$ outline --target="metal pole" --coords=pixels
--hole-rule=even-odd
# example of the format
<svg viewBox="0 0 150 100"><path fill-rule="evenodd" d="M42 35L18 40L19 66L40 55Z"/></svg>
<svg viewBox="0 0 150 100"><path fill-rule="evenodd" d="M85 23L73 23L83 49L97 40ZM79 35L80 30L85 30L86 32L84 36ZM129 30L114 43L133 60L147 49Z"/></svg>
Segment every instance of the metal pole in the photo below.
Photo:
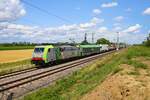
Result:
<svg viewBox="0 0 150 100"><path fill-rule="evenodd" d="M116 50L119 50L119 32L117 32L117 46Z"/></svg>
<svg viewBox="0 0 150 100"><path fill-rule="evenodd" d="M92 42L94 45L94 33L92 33Z"/></svg>

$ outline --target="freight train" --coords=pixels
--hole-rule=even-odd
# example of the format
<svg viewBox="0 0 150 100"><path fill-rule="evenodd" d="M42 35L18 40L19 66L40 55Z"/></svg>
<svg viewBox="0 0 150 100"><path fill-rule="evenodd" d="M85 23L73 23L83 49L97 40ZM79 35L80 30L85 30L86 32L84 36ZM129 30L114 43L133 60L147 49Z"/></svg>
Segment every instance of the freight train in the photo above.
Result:
<svg viewBox="0 0 150 100"><path fill-rule="evenodd" d="M83 57L92 55L97 54L111 50L117 49L113 46L103 45L82 45L72 46L68 45L60 46L46 45L48 46L35 46L33 53L31 62L36 65L44 65L59 61L73 58Z"/></svg>

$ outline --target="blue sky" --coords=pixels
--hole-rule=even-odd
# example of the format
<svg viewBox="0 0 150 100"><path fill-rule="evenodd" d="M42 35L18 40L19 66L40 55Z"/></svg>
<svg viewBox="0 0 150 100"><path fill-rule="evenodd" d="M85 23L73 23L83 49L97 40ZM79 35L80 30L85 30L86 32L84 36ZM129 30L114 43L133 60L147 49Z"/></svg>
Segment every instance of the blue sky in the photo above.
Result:
<svg viewBox="0 0 150 100"><path fill-rule="evenodd" d="M21 41L36 42L71 42L68 40L72 39L80 43L83 39L84 33L87 32L88 34L88 39L91 43L91 33L94 32L95 34L95 41L99 38L106 38L114 42L116 41L116 32L120 32L120 41L129 43L133 44L134 43L139 43L143 41L146 37L150 30L150 26L149 22L150 18L150 0L43 0L23 0L25 1L47 11L51 13L69 21L64 21L54 16L45 13L35 8L28 5L20 0L0 0L0 36L1 34L0 41L1 43L6 42L17 42Z"/></svg>
<svg viewBox="0 0 150 100"><path fill-rule="evenodd" d="M104 18L106 22L106 25L110 23L112 24L114 22L113 19L115 17L120 15L126 17L123 23L124 24L133 24L140 23L146 25L148 25L149 22L148 21L150 16L142 16L142 12L147 8L150 7L150 1L146 0L138 0L116 0L118 4L118 6L117 7L107 8L101 8L101 5L104 3L108 3L113 1L111 0L60 0L50 0L52 1L46 0L37 0L32 0L28 1L28 2L35 5L52 13L62 17L73 22L70 24L76 24L86 22L90 20L95 15L92 13L93 9L99 9L103 12L97 17ZM26 15L19 20L17 22L25 24L32 24L32 23L36 25L37 24L41 26L56 26L64 24L69 24L71 23L64 22L61 20L53 16L48 15L34 8L33 8L26 4L24 4L24 8L25 8L27 12ZM131 11L130 13L125 10L129 8L132 9L132 13Z"/></svg>

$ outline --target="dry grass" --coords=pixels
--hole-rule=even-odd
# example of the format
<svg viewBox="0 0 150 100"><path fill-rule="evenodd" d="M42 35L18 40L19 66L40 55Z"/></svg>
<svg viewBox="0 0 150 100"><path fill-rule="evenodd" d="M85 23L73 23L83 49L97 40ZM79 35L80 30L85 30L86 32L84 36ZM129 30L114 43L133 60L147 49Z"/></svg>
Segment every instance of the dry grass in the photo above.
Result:
<svg viewBox="0 0 150 100"><path fill-rule="evenodd" d="M0 63L3 63L14 62L27 59L31 58L33 49L29 49L31 50L10 50L0 51Z"/></svg>
<svg viewBox="0 0 150 100"><path fill-rule="evenodd" d="M93 90L84 96L83 97L81 100L150 100L150 78L149 73L148 73L150 69L149 70L150 64L149 66L150 61L148 60L146 60L148 68L149 69L144 69L140 68L136 69L134 66L125 64L121 64L120 67L122 70L117 73L116 73L111 76L107 77L107 78L103 83L98 86ZM140 61L143 62L143 61L144 60Z"/></svg>

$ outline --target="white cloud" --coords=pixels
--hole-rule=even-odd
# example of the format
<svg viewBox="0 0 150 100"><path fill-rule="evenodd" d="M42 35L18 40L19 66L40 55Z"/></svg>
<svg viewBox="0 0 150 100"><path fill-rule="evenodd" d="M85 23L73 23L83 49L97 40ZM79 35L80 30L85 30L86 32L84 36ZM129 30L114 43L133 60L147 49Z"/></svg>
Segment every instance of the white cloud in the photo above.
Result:
<svg viewBox="0 0 150 100"><path fill-rule="evenodd" d="M26 11L23 9L20 10L20 15L23 16L26 14Z"/></svg>
<svg viewBox="0 0 150 100"><path fill-rule="evenodd" d="M93 17L91 20L92 23L103 23L104 21L104 19L100 19L96 17Z"/></svg>
<svg viewBox="0 0 150 100"><path fill-rule="evenodd" d="M94 9L93 12L93 13L97 15L101 13L102 11L98 9Z"/></svg>
<svg viewBox="0 0 150 100"><path fill-rule="evenodd" d="M81 29L82 28L85 28L92 27L96 25L95 23L82 23L84 24L80 24Z"/></svg>
<svg viewBox="0 0 150 100"><path fill-rule="evenodd" d="M122 31L122 32L127 33L135 33L139 32L142 26L140 24L136 24L136 25L128 27L128 28Z"/></svg>
<svg viewBox="0 0 150 100"><path fill-rule="evenodd" d="M77 10L78 10L82 9L79 7L74 8Z"/></svg>
<svg viewBox="0 0 150 100"><path fill-rule="evenodd" d="M120 42L125 42L130 44L139 43L140 43L146 38L147 34L137 33L136 32L140 30L141 26L142 25L137 24L133 26L131 26L128 28L124 30L122 29L123 28L118 26L112 29L113 30L106 28L108 27L101 27L97 29L97 36L95 36L96 41L98 38L102 38L103 37L110 40L111 41L116 42L117 36L116 30L117 32L117 29L120 33L119 38L120 36Z"/></svg>
<svg viewBox="0 0 150 100"><path fill-rule="evenodd" d="M148 15L150 15L150 8L148 8L144 10L143 14Z"/></svg>
<svg viewBox="0 0 150 100"><path fill-rule="evenodd" d="M122 24L118 23L114 23L113 26L120 26Z"/></svg>
<svg viewBox="0 0 150 100"><path fill-rule="evenodd" d="M114 18L115 21L119 21L118 22L123 20L125 18L122 16L118 16Z"/></svg>
<svg viewBox="0 0 150 100"><path fill-rule="evenodd" d="M108 31L108 28L106 27L101 27L96 31L99 33L104 33Z"/></svg>
<svg viewBox="0 0 150 100"><path fill-rule="evenodd" d="M145 37L146 39L147 34L142 34L144 33L139 34L135 33L120 33L120 41L121 41L131 44L136 44L134 43L138 44L136 43L142 43L143 40L144 42Z"/></svg>
<svg viewBox="0 0 150 100"><path fill-rule="evenodd" d="M119 26L112 29L113 30L106 28L108 27L101 27L98 29L97 30L97 36L95 36L95 40L97 40L99 38L105 38L110 40L111 41L116 42L117 40L117 34L115 28L118 29L119 29L120 35L119 33L120 42L125 42L130 44L139 43L140 43L146 38L147 34L139 33L135 33L140 30L141 26L142 25L137 24L133 26L131 26L128 28L124 30L120 27Z"/></svg>
<svg viewBox="0 0 150 100"><path fill-rule="evenodd" d="M0 3L0 21L9 21L14 20L20 17L25 15L26 13L26 12L21 3L20 4L20 0L1 0Z"/></svg>
<svg viewBox="0 0 150 100"><path fill-rule="evenodd" d="M96 25L101 23L104 22L104 19L100 19L96 17L93 17L90 21L90 22L85 23L81 23L79 26L82 28L87 28L96 26Z"/></svg>
<svg viewBox="0 0 150 100"><path fill-rule="evenodd" d="M119 4L116 2L113 2L109 3L104 3L100 6L103 8L109 8L117 6Z"/></svg>
<svg viewBox="0 0 150 100"><path fill-rule="evenodd" d="M131 8L128 8L124 11L129 12L133 11L132 10Z"/></svg>
<svg viewBox="0 0 150 100"><path fill-rule="evenodd" d="M50 27L44 28L36 26L32 26L17 24L15 24L7 22L1 22L0 25L0 42L5 42L12 41L10 42L19 41L23 41L40 42L62 42L69 41L69 38L73 38L77 37L75 35L76 33L78 37L76 41L80 41L82 38L81 33L89 32L91 30L98 24L102 22L103 22L103 20L98 18L94 17L89 22L77 24L68 25L64 25L57 27Z"/></svg>
<svg viewBox="0 0 150 100"><path fill-rule="evenodd" d="M86 32L88 33L89 31L88 37L88 41L91 41L91 30L94 29L93 33L94 32L96 33L94 37L95 37L95 41L99 38L105 38L110 40L111 41L116 41L116 39L117 35L115 30L108 29L108 27L103 26L95 28L93 28L93 27L99 23L96 24L90 21L86 23L68 25L64 25L57 27L50 27L44 28L36 26L30 26L26 25L14 24L6 22L0 23L0 30L1 28L0 35L0 42L12 42L27 41L39 43L44 42L70 42L69 39L70 38L76 39L74 40L77 42L81 42L84 38L84 33ZM120 40L121 42L134 43L139 43L145 39L147 35L143 34L135 33L140 30L141 26L142 25L136 24L136 25L128 27L127 29L121 31L121 28L120 31ZM81 24L87 27L80 27ZM90 23L92 23L95 25L90 25ZM93 19L95 19L94 17ZM116 28L117 30L117 27ZM119 30L119 27L118 28Z"/></svg>
<svg viewBox="0 0 150 100"><path fill-rule="evenodd" d="M113 29L116 31L118 31L122 29L120 26L118 26Z"/></svg>
<svg viewBox="0 0 150 100"><path fill-rule="evenodd" d="M50 43L51 42L70 42L69 38L75 39L76 42L81 42L84 38L84 33L87 32L88 34L88 41L91 41L91 33L94 32L95 32L94 39L95 37L95 41L100 38L105 38L110 40L111 41L116 41L117 33L116 35L116 30L113 29L119 29L120 31L120 40L121 42L134 43L139 43L143 40L144 40L147 35L143 34L135 33L140 30L141 26L142 25L137 24L129 27L128 28L123 30L117 26L115 28L111 29L107 28L109 27L102 26L98 27L97 25L99 24L99 20L103 20L96 17L95 17L90 20L89 21L89 22L77 24L68 25L64 25L56 27L48 27L44 28L36 26L32 26L17 24L10 23L8 22L4 22L0 23L0 42L13 42L26 41L39 43L46 42Z"/></svg>

